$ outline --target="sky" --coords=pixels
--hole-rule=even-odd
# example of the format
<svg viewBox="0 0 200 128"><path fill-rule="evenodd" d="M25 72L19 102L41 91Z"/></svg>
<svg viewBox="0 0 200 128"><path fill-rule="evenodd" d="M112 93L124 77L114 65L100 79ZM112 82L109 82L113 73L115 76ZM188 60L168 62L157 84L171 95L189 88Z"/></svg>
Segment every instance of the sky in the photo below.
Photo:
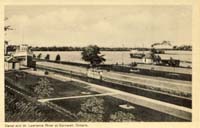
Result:
<svg viewBox="0 0 200 128"><path fill-rule="evenodd" d="M37 5L33 6L29 5L21 6L12 6L10 5L5 7L5 17L9 18L5 22L6 25L11 25L14 29L14 30L6 32L5 39L10 40L11 44L20 44L25 43L34 46L86 46L91 44L95 44L102 47L150 47L151 44L161 42L164 40L170 41L174 45L192 45L192 10L191 6L185 5L173 5L169 6L163 5L112 5L73 5L57 6L53 5L49 6L41 6Z"/></svg>

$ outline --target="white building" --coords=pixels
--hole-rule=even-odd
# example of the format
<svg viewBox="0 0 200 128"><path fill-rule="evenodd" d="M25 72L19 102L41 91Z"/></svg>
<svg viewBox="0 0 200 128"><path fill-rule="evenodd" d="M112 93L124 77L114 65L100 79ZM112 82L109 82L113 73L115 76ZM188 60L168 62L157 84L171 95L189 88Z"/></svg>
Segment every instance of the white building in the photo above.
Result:
<svg viewBox="0 0 200 128"><path fill-rule="evenodd" d="M155 58L154 54L150 53L149 53L145 54L145 55L142 59L143 63L149 64L153 64L154 62L154 56Z"/></svg>
<svg viewBox="0 0 200 128"><path fill-rule="evenodd" d="M31 62L33 58L33 53L28 46L29 45L23 44L19 46L17 46L16 51L13 55L14 57L19 59L20 60L20 64L25 66L29 66L29 62Z"/></svg>
<svg viewBox="0 0 200 128"><path fill-rule="evenodd" d="M6 71L9 70L15 69L16 70L20 69L20 61L15 58L13 56L11 57L5 58L6 60L4 63L4 68Z"/></svg>
<svg viewBox="0 0 200 128"><path fill-rule="evenodd" d="M28 45L24 44L21 45L16 47L16 51L10 56L5 57L5 66L4 64L5 70L17 69L21 69L20 68L25 66L26 67L32 67L33 64L35 64L33 60L33 52L29 49Z"/></svg>

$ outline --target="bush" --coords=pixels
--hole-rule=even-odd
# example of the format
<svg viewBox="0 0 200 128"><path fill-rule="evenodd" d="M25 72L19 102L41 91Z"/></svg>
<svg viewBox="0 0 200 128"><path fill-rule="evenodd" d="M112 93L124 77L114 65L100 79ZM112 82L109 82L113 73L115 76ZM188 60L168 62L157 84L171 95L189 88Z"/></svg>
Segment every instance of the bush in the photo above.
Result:
<svg viewBox="0 0 200 128"><path fill-rule="evenodd" d="M44 74L47 75L50 73L47 71L45 71Z"/></svg>
<svg viewBox="0 0 200 128"><path fill-rule="evenodd" d="M33 58L36 58L36 56L37 55L33 54Z"/></svg>
<svg viewBox="0 0 200 128"><path fill-rule="evenodd" d="M34 92L36 93L37 97L41 98L48 97L52 94L54 93L54 88L51 87L49 80L45 77L46 78L41 78L38 82L36 86L34 88Z"/></svg>
<svg viewBox="0 0 200 128"><path fill-rule="evenodd" d="M137 63L136 62L133 62L129 65L132 67L138 66L137 65Z"/></svg>
<svg viewBox="0 0 200 128"><path fill-rule="evenodd" d="M42 54L40 52L37 57L39 59L41 59Z"/></svg>
<svg viewBox="0 0 200 128"><path fill-rule="evenodd" d="M117 122L128 122L135 121L135 116L131 113L127 113L120 111L116 112L114 114L110 115L110 121Z"/></svg>
<svg viewBox="0 0 200 128"><path fill-rule="evenodd" d="M103 105L104 101L104 100L100 98L93 97L89 99L88 99L82 104L81 105L81 110L78 114L79 118L79 121L88 122L92 122L103 121L104 107Z"/></svg>
<svg viewBox="0 0 200 128"><path fill-rule="evenodd" d="M56 57L55 61L60 61L61 59L60 55L58 54Z"/></svg>
<svg viewBox="0 0 200 128"><path fill-rule="evenodd" d="M45 60L49 60L50 59L50 55L48 53L45 58Z"/></svg>

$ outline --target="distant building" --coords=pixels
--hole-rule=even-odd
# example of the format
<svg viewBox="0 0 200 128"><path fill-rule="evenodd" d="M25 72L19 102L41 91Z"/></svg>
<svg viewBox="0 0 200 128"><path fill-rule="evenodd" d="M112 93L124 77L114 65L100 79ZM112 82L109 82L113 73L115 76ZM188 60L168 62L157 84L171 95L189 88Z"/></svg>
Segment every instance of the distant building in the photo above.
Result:
<svg viewBox="0 0 200 128"><path fill-rule="evenodd" d="M8 57L4 63L4 66L5 70L10 70L15 69L16 70L20 69L20 62L17 58L11 57L9 57L9 59Z"/></svg>
<svg viewBox="0 0 200 128"><path fill-rule="evenodd" d="M29 45L23 44L21 45L20 45L16 47L16 51L10 56L7 56L5 59L5 69L9 70L12 69L20 69L22 67L30 67L35 68L36 64L36 62L33 58L33 53L28 46ZM20 68L17 68L18 67Z"/></svg>
<svg viewBox="0 0 200 128"><path fill-rule="evenodd" d="M28 46L29 45L23 44L21 45L16 47L16 51L13 55L14 57L19 59L20 60L20 64L25 66L29 66L31 62L33 59L33 53Z"/></svg>
<svg viewBox="0 0 200 128"><path fill-rule="evenodd" d="M146 53L144 57L142 59L143 63L149 64L153 64L154 62L155 55L152 53Z"/></svg>
<svg viewBox="0 0 200 128"><path fill-rule="evenodd" d="M159 49L173 49L173 46L167 44L165 45L156 45L152 48Z"/></svg>

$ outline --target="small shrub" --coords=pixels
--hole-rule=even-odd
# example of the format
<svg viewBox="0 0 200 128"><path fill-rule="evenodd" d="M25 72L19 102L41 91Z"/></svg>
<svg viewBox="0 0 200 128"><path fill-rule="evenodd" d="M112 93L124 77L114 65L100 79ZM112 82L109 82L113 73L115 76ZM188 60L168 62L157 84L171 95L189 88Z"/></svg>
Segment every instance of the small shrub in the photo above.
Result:
<svg viewBox="0 0 200 128"><path fill-rule="evenodd" d="M138 66L137 65L137 63L136 62L133 62L129 65L132 67Z"/></svg>
<svg viewBox="0 0 200 128"><path fill-rule="evenodd" d="M36 58L36 56L37 55L33 54L33 58Z"/></svg>
<svg viewBox="0 0 200 128"><path fill-rule="evenodd" d="M127 113L120 111L116 112L115 113L110 115L110 121L117 122L128 122L135 121L135 116L131 113Z"/></svg>
<svg viewBox="0 0 200 128"><path fill-rule="evenodd" d="M77 114L79 117L79 121L88 122L92 122L103 121L104 107L103 108L104 100L100 98L93 97L88 99L82 104L81 105L81 111Z"/></svg>
<svg viewBox="0 0 200 128"><path fill-rule="evenodd" d="M59 54L56 56L56 57L55 61L58 62L62 59L61 58Z"/></svg>
<svg viewBox="0 0 200 128"><path fill-rule="evenodd" d="M47 71L45 71L44 74L47 75L50 73Z"/></svg>
<svg viewBox="0 0 200 128"><path fill-rule="evenodd" d="M39 59L41 59L42 54L40 52L37 57Z"/></svg>
<svg viewBox="0 0 200 128"><path fill-rule="evenodd" d="M49 60L50 59L50 55L48 53L45 58L45 60Z"/></svg>

